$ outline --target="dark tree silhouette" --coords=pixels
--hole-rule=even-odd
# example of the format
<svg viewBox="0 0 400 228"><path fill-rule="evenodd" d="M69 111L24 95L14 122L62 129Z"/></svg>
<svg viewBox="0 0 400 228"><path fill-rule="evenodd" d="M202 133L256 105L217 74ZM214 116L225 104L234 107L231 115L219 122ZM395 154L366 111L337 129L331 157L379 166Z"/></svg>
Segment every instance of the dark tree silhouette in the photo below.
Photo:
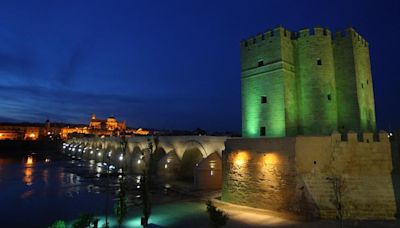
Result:
<svg viewBox="0 0 400 228"><path fill-rule="evenodd" d="M210 221L210 227L216 228L219 227L223 226L227 223L228 219L229 219L227 214L217 208L213 205L212 201L208 200L206 204L207 206L207 211L209 215Z"/></svg>

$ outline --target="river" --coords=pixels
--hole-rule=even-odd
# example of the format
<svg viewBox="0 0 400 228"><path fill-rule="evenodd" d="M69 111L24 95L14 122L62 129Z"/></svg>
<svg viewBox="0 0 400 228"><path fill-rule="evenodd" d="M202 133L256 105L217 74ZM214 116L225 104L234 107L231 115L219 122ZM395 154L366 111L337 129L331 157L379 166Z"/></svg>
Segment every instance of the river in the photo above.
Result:
<svg viewBox="0 0 400 228"><path fill-rule="evenodd" d="M107 207L111 214L112 197L108 197L96 183L96 179L90 178L95 171L96 167L91 166L84 162L65 159L59 156L52 156L48 154L40 153L31 155L32 161L28 158L28 153L21 153L11 156L3 151L0 154L0 215L1 227L47 227L57 219L68 220L74 219L83 213L104 214Z"/></svg>

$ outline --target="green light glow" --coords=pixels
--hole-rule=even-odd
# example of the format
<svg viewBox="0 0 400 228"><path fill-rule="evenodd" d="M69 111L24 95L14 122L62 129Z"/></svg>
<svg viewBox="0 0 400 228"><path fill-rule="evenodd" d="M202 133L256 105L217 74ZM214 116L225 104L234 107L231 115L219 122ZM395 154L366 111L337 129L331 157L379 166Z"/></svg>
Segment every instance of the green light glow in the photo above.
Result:
<svg viewBox="0 0 400 228"><path fill-rule="evenodd" d="M283 94L283 79L282 74L278 75L270 75L262 74L243 79L242 95L244 112L246 113L243 118L243 128L244 130L243 135L246 137L259 137L260 131L260 127L266 127L266 137L279 137L285 135L284 102L284 97L280 94ZM267 96L267 103L261 105L261 96ZM271 80L264 80L264 77L267 77Z"/></svg>
<svg viewBox="0 0 400 228"><path fill-rule="evenodd" d="M268 33L250 39L241 43L242 116L242 137L260 137L260 128L265 127L265 137L282 137L300 134L309 135L329 135L334 131L338 130L363 132L376 130L375 109L368 46L353 29L346 30L346 35L333 40L330 31L319 28L301 30L294 40L289 34L290 32L281 27L273 30L273 36ZM267 103L261 103L261 96L267 96Z"/></svg>
<svg viewBox="0 0 400 228"><path fill-rule="evenodd" d="M161 227L173 227L177 226L184 227L185 223L189 221L196 220L207 221L207 215L205 211L205 204L201 203L191 202L179 202L175 203L171 203L160 205L154 205L152 209L152 213L149 220L149 224L154 224ZM127 227L132 228L141 227L141 218L140 220L141 210L138 208L131 208L126 219L125 219L121 227ZM109 215L108 220L110 227L118 227L117 221L114 215ZM101 216L95 216L100 219L97 227L102 227L105 223L105 216ZM67 222L67 227L72 227L73 221Z"/></svg>

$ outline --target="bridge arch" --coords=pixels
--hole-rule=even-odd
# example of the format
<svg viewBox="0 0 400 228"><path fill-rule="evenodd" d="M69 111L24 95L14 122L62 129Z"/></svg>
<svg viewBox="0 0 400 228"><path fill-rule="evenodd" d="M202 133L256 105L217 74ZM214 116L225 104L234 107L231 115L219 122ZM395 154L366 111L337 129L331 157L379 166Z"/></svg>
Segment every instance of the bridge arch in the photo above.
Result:
<svg viewBox="0 0 400 228"><path fill-rule="evenodd" d="M190 140L185 143L185 145L181 159L180 164L180 178L185 181L189 181L194 182L194 175L196 166L201 162L203 158L207 157L207 154L202 144L195 140Z"/></svg>
<svg viewBox="0 0 400 228"><path fill-rule="evenodd" d="M205 148L199 141L195 140L189 140L184 143L181 160L186 152L187 151L191 149L198 149L202 155L203 158L206 158L208 156L207 152Z"/></svg>

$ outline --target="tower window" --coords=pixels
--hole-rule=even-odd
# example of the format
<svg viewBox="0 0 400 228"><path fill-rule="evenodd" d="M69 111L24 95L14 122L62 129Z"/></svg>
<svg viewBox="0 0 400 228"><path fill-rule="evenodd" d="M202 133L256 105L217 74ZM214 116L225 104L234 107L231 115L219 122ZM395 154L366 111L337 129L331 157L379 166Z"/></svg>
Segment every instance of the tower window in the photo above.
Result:
<svg viewBox="0 0 400 228"><path fill-rule="evenodd" d="M248 47L248 43L249 42L245 41L245 47Z"/></svg>
<svg viewBox="0 0 400 228"><path fill-rule="evenodd" d="M265 34L262 34L262 40L265 40Z"/></svg>
<svg viewBox="0 0 400 228"><path fill-rule="evenodd" d="M364 88L364 84L362 82L361 84L361 88Z"/></svg>
<svg viewBox="0 0 400 228"><path fill-rule="evenodd" d="M260 67L264 65L264 64L263 60L259 60L258 63L258 67Z"/></svg>
<svg viewBox="0 0 400 228"><path fill-rule="evenodd" d="M331 98L331 94L328 94L327 97L327 98L330 102Z"/></svg>
<svg viewBox="0 0 400 228"><path fill-rule="evenodd" d="M265 136L266 135L266 131L265 127L260 127L260 136Z"/></svg>
<svg viewBox="0 0 400 228"><path fill-rule="evenodd" d="M256 42L256 38L253 39L253 44L257 43Z"/></svg>
<svg viewBox="0 0 400 228"><path fill-rule="evenodd" d="M366 80L366 84L368 85L369 84L369 80Z"/></svg>
<svg viewBox="0 0 400 228"><path fill-rule="evenodd" d="M317 60L317 65L322 65L322 61L319 57Z"/></svg>
<svg viewBox="0 0 400 228"><path fill-rule="evenodd" d="M267 103L267 97L265 96L261 96L261 103L264 103L262 104Z"/></svg>

